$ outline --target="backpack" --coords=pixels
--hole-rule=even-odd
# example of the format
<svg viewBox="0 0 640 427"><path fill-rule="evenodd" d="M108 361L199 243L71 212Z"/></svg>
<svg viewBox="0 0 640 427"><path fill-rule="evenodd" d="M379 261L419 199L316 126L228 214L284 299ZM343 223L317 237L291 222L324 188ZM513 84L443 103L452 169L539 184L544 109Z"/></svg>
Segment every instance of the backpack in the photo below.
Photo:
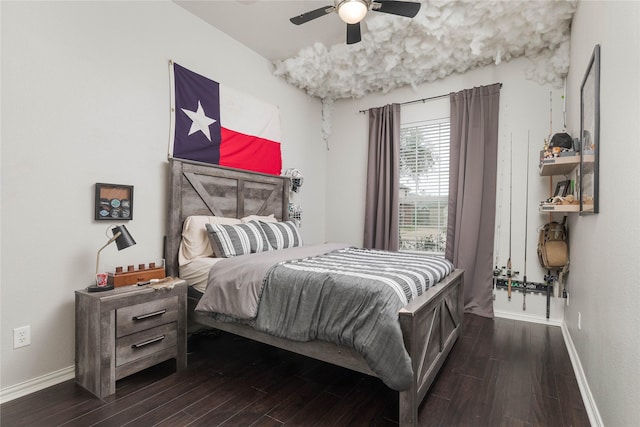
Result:
<svg viewBox="0 0 640 427"><path fill-rule="evenodd" d="M573 139L569 134L565 133L557 133L553 135L549 144L549 148L559 147L560 149L573 150Z"/></svg>
<svg viewBox="0 0 640 427"><path fill-rule="evenodd" d="M565 225L566 216L561 224L554 221L545 224L540 230L537 250L539 261L541 266L548 270L563 270L569 263L568 237Z"/></svg>

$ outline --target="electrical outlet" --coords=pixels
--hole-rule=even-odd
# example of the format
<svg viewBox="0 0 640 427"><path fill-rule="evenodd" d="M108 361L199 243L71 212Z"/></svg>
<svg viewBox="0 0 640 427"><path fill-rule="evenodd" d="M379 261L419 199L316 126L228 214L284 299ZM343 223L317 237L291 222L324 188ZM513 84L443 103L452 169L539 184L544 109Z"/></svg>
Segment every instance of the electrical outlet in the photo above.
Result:
<svg viewBox="0 0 640 427"><path fill-rule="evenodd" d="M14 344L14 349L30 345L31 340L30 335L30 326L28 325L26 326L18 327L13 330Z"/></svg>

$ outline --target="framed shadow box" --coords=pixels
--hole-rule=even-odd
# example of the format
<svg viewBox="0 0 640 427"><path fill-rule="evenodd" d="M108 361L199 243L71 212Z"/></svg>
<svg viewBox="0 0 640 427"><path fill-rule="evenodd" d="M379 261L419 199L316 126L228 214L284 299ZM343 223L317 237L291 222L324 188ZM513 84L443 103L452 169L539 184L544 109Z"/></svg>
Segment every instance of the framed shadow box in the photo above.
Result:
<svg viewBox="0 0 640 427"><path fill-rule="evenodd" d="M563 180L565 181L561 181L557 182L556 188L553 197L559 196L562 197L566 197L568 193L569 189L571 185L571 181L569 180Z"/></svg>
<svg viewBox="0 0 640 427"><path fill-rule="evenodd" d="M599 209L598 197L599 187L599 155L600 147L599 134L600 126L599 122L600 112L600 45L596 45L585 74L580 90L581 107L580 134L580 152L581 156L579 174L579 198L580 214L598 213Z"/></svg>
<svg viewBox="0 0 640 427"><path fill-rule="evenodd" d="M133 186L101 183L95 183L95 220L129 220L133 219Z"/></svg>

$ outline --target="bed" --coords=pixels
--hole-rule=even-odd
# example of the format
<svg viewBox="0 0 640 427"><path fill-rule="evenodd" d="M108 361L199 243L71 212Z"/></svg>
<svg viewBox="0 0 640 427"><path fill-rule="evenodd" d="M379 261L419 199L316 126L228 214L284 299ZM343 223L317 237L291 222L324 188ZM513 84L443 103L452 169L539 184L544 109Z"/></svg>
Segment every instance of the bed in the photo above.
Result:
<svg viewBox="0 0 640 427"><path fill-rule="evenodd" d="M167 275L179 276L179 252L184 222L187 218L195 216L210 216L230 218L241 218L253 215L264 217L272 214L279 221L288 220L289 178L233 169L176 159L169 159L169 207L165 252ZM435 285L430 287L399 310L398 315L401 337L410 361L411 380L408 389L399 392L399 422L401 426L414 426L418 424L418 408L462 330L463 308L463 271L456 269ZM275 336L255 329L250 322L231 322L207 315L194 309L200 300L197 292L188 298L188 314L190 322L224 331L366 374L376 376L362 354L349 347L320 340L302 342Z"/></svg>

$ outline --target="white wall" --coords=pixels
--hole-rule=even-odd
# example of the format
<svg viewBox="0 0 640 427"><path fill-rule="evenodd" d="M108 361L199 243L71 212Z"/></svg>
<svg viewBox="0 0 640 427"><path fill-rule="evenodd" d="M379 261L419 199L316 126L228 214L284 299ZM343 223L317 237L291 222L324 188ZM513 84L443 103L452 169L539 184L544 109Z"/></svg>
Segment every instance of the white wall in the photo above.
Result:
<svg viewBox="0 0 640 427"><path fill-rule="evenodd" d="M337 101L332 117L332 131L328 156L329 172L327 176L327 241L342 241L361 246L363 239L366 165L367 161L368 116L358 111L395 102L405 102L454 92L473 87L501 82L499 130L498 191L497 204L500 215L499 251L499 266L505 266L509 255L509 212L510 148L513 137L512 261L514 269L524 273L525 205L527 158L527 142L529 138L529 212L527 228L527 281L543 282L544 274L536 258L537 228L548 220L548 215L537 213L538 202L548 197L549 178L539 176L537 167L539 152L550 132L550 107L553 113L553 132L561 131L563 124L563 91L539 84L525 79L525 70L531 65L527 59L520 59L507 63L487 67L420 86L414 90L409 88L400 89L387 94L370 95L360 100ZM497 290L494 311L503 316L546 323L546 298L542 295L527 295L527 311L522 310L522 294L514 293L509 303L505 291ZM417 109L441 108L443 101L448 114L448 100L426 101L423 108L421 104L402 106L402 112L414 116ZM559 298L552 298L550 323L560 324L563 317L563 301Z"/></svg>
<svg viewBox="0 0 640 427"><path fill-rule="evenodd" d="M169 59L234 88L281 107L283 167L298 167L306 176L303 190L295 199L305 208L302 235L309 244L324 240L326 150L320 135L320 104L272 75L272 64L171 2L1 2L2 59L1 164L2 199L1 332L1 390L61 370L68 372L74 363L74 291L92 283L97 249L106 242L105 231L110 223L93 221L94 183L101 182L134 185L134 219L126 224L138 244L119 253L113 245L102 252L101 265L146 263L161 257L167 205L166 159L169 130ZM12 346L12 328L30 324L32 345L14 350Z"/></svg>
<svg viewBox="0 0 640 427"><path fill-rule="evenodd" d="M637 187L640 180L640 47L640 2L598 2L579 2L572 24L571 68L568 78L568 92L571 99L568 117L572 134L579 134L580 122L579 96L581 83L595 45L601 44L600 159L600 214L588 216L572 216L571 221L571 252L570 305L566 308L565 321L603 424L607 426L627 426L640 424L640 407L637 400L640 395L640 297L640 194ZM577 329L579 313L582 319L581 329Z"/></svg>

